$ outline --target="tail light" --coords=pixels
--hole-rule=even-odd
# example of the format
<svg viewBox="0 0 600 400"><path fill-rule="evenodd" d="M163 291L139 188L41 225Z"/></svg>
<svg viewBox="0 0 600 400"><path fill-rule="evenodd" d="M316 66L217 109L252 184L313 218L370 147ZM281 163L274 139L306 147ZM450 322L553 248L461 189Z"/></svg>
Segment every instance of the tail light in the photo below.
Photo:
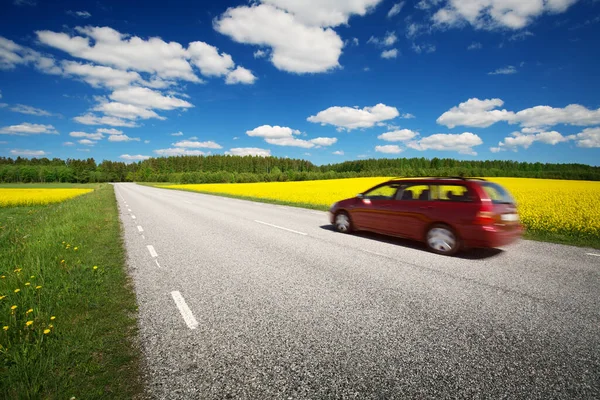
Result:
<svg viewBox="0 0 600 400"><path fill-rule="evenodd" d="M475 224L482 225L493 225L495 222L494 214L492 212L488 211L479 211L476 215L475 220Z"/></svg>

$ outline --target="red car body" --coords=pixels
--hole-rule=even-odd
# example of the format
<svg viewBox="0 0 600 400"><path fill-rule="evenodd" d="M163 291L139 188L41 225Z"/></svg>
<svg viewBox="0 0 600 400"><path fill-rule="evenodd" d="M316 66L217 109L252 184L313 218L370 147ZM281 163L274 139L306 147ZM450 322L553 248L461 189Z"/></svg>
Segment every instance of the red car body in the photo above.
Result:
<svg viewBox="0 0 600 400"><path fill-rule="evenodd" d="M353 230L370 231L382 234L423 241L435 252L449 255L466 248L493 248L508 245L522 236L523 228L520 222L515 201L505 188L495 183L480 179L456 178L421 178L417 179L394 179L376 186L357 196L335 203L330 210L330 219L339 231L348 232ZM434 238L448 243L436 247ZM348 219L347 229L337 223Z"/></svg>

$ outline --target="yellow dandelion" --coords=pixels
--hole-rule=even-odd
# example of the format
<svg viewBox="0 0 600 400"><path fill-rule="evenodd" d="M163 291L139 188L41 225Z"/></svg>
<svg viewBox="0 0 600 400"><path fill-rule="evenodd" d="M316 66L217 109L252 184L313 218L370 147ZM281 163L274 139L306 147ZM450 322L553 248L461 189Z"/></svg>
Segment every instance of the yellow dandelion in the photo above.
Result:
<svg viewBox="0 0 600 400"><path fill-rule="evenodd" d="M0 296L0 300L4 299L6 296L7 295L2 295L4 296Z"/></svg>
<svg viewBox="0 0 600 400"><path fill-rule="evenodd" d="M62 240L62 244L65 244L67 242L63 241Z"/></svg>
<svg viewBox="0 0 600 400"><path fill-rule="evenodd" d="M5 279L6 277L7 276L3 275L2 274L1 279Z"/></svg>
<svg viewBox="0 0 600 400"><path fill-rule="evenodd" d="M55 316L51 316L50 319L50 320L54 320L57 318Z"/></svg>
<svg viewBox="0 0 600 400"><path fill-rule="evenodd" d="M37 285L35 289L40 289L43 287L39 285L38 286Z"/></svg>
<svg viewBox="0 0 600 400"><path fill-rule="evenodd" d="M61 259L61 264L64 264L65 262L64 258L62 261Z"/></svg>
<svg viewBox="0 0 600 400"><path fill-rule="evenodd" d="M34 309L30 309L26 311L26 314L28 314L34 311L32 310Z"/></svg>
<svg viewBox="0 0 600 400"><path fill-rule="evenodd" d="M27 321L26 324L27 327L32 325L33 323L33 321L31 320L29 321Z"/></svg>
<svg viewBox="0 0 600 400"><path fill-rule="evenodd" d="M14 293L19 293L20 291L20 289L16 289L15 288Z"/></svg>
<svg viewBox="0 0 600 400"><path fill-rule="evenodd" d="M9 329L9 326L3 326L3 330L6 331Z"/></svg>
<svg viewBox="0 0 600 400"><path fill-rule="evenodd" d="M51 332L50 329L46 329L42 332L47 335L48 334Z"/></svg>
<svg viewBox="0 0 600 400"><path fill-rule="evenodd" d="M30 275L30 279L34 279L36 277L32 275L31 277Z"/></svg>
<svg viewBox="0 0 600 400"><path fill-rule="evenodd" d="M12 305L14 306L11 306L11 310L13 310L13 311L18 308L16 305Z"/></svg>
<svg viewBox="0 0 600 400"><path fill-rule="evenodd" d="M93 269L96 270L99 268L97 266L93 266Z"/></svg>
<svg viewBox="0 0 600 400"><path fill-rule="evenodd" d="M30 282L26 282L25 285L26 286L30 286Z"/></svg>
<svg viewBox="0 0 600 400"><path fill-rule="evenodd" d="M48 327L51 329L54 327L53 324L49 324Z"/></svg>
<svg viewBox="0 0 600 400"><path fill-rule="evenodd" d="M14 270L15 273L19 273L22 269L23 268L18 268Z"/></svg>

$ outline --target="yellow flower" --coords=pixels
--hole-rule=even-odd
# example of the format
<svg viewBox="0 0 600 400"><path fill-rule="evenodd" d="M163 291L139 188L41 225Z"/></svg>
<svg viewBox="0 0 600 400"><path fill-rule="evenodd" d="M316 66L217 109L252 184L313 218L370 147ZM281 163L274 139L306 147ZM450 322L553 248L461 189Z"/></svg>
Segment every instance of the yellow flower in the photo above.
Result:
<svg viewBox="0 0 600 400"><path fill-rule="evenodd" d="M51 329L54 327L53 324L49 324L48 327Z"/></svg>
<svg viewBox="0 0 600 400"><path fill-rule="evenodd" d="M2 274L1 279L5 279L6 277L7 276L3 275Z"/></svg>
<svg viewBox="0 0 600 400"><path fill-rule="evenodd" d="M18 268L14 270L15 273L19 273L22 269L23 268Z"/></svg>
<svg viewBox="0 0 600 400"><path fill-rule="evenodd" d="M25 285L26 286L30 286L30 282L26 282Z"/></svg>
<svg viewBox="0 0 600 400"><path fill-rule="evenodd" d="M30 309L26 311L26 314L28 314L34 311L32 310L34 309Z"/></svg>
<svg viewBox="0 0 600 400"><path fill-rule="evenodd" d="M54 320L57 318L55 316L51 316L50 319L50 320Z"/></svg>
<svg viewBox="0 0 600 400"><path fill-rule="evenodd" d="M2 295L4 296L0 296L0 300L4 299L6 296L7 295Z"/></svg>
<svg viewBox="0 0 600 400"><path fill-rule="evenodd" d="M65 244L67 242L63 241L62 240L62 244Z"/></svg>
<svg viewBox="0 0 600 400"><path fill-rule="evenodd" d="M9 326L3 326L3 330L6 331L9 329Z"/></svg>
<svg viewBox="0 0 600 400"><path fill-rule="evenodd" d="M78 249L78 247L74 247L74 251L77 251Z"/></svg>
<svg viewBox="0 0 600 400"><path fill-rule="evenodd" d="M16 289L15 288L14 293L19 293L20 291L20 289Z"/></svg>
<svg viewBox="0 0 600 400"><path fill-rule="evenodd" d="M18 308L16 305L12 305L14 306L11 306L11 310L13 310L13 311Z"/></svg>
<svg viewBox="0 0 600 400"><path fill-rule="evenodd" d="M29 320L31 321L27 321L26 324L26 326L31 326L33 323L33 321Z"/></svg>
<svg viewBox="0 0 600 400"><path fill-rule="evenodd" d="M65 263L65 262L64 258L62 261L61 259L61 264Z"/></svg>
<svg viewBox="0 0 600 400"><path fill-rule="evenodd" d="M30 275L30 279L34 279L36 277L32 275L31 277Z"/></svg>
<svg viewBox="0 0 600 400"><path fill-rule="evenodd" d="M93 266L93 269L96 270L99 268L97 266Z"/></svg>
<svg viewBox="0 0 600 400"><path fill-rule="evenodd" d="M47 335L48 334L51 332L50 329L46 329L42 332Z"/></svg>
<svg viewBox="0 0 600 400"><path fill-rule="evenodd" d="M43 287L39 285L35 287L37 288L35 289L40 289Z"/></svg>

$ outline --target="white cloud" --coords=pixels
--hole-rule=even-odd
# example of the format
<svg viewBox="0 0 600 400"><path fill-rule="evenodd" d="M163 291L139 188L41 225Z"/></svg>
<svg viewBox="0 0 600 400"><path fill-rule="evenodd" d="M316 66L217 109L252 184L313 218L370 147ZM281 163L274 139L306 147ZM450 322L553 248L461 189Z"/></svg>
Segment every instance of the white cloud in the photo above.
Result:
<svg viewBox="0 0 600 400"><path fill-rule="evenodd" d="M62 73L61 68L57 66L55 61L52 57L44 55L27 47L21 46L10 40L0 36L0 70L13 70L19 65L30 65L44 73L58 75Z"/></svg>
<svg viewBox="0 0 600 400"><path fill-rule="evenodd" d="M371 36L367 42L367 43L376 45L382 47L389 47L394 45L397 41L398 40L396 35L394 31L390 32L386 32L386 35L382 38L377 38L373 36Z"/></svg>
<svg viewBox="0 0 600 400"><path fill-rule="evenodd" d="M253 54L254 58L263 58L267 56L268 55L267 51L261 49L257 49Z"/></svg>
<svg viewBox="0 0 600 400"><path fill-rule="evenodd" d="M430 33L431 28L426 24L421 24L413 22L411 22L407 24L406 31L406 37L409 39L413 39L417 37L425 34Z"/></svg>
<svg viewBox="0 0 600 400"><path fill-rule="evenodd" d="M534 36L535 35L531 32L527 30L519 32L518 32L510 36L509 39L511 41L520 41L524 40L528 37L530 36Z"/></svg>
<svg viewBox="0 0 600 400"><path fill-rule="evenodd" d="M572 137L577 143L577 147L588 148L600 148L600 128L586 128L582 132L572 136Z"/></svg>
<svg viewBox="0 0 600 400"><path fill-rule="evenodd" d="M64 61L61 63L65 75L77 77L94 87L105 87L112 88L125 87L135 82L144 82L138 72L118 70L111 67L88 64L84 64L72 61Z"/></svg>
<svg viewBox="0 0 600 400"><path fill-rule="evenodd" d="M155 153L161 156L185 156L183 155L192 156L200 156L208 154L198 150L190 150L183 148L169 148L167 149L162 149L154 150L154 154Z"/></svg>
<svg viewBox="0 0 600 400"><path fill-rule="evenodd" d="M179 132L171 133L170 136L182 136L184 135L180 130Z"/></svg>
<svg viewBox="0 0 600 400"><path fill-rule="evenodd" d="M82 138L94 140L100 140L104 138L104 135L101 133L90 133L75 131L69 133L69 136L78 138Z"/></svg>
<svg viewBox="0 0 600 400"><path fill-rule="evenodd" d="M129 119L133 120L140 119L147 119L154 118L162 120L166 119L165 117L161 117L153 111L145 108L130 104L126 104L118 102L101 102L91 110L103 112L106 115L124 119Z"/></svg>
<svg viewBox="0 0 600 400"><path fill-rule="evenodd" d="M267 157L271 156L271 152L267 149L255 148L232 148L228 151L224 153L229 155L244 156L254 156Z"/></svg>
<svg viewBox="0 0 600 400"><path fill-rule="evenodd" d="M54 116L55 114L49 112L42 109L36 108L31 106L19 104L16 105L10 108L10 110L16 112L24 114L39 116Z"/></svg>
<svg viewBox="0 0 600 400"><path fill-rule="evenodd" d="M149 144L150 142L150 140L144 140L144 144Z"/></svg>
<svg viewBox="0 0 600 400"><path fill-rule="evenodd" d="M251 71L245 68L239 66L234 70L233 70L228 73L225 81L227 85L240 83L245 84L253 84L257 78L253 75Z"/></svg>
<svg viewBox="0 0 600 400"><path fill-rule="evenodd" d="M390 142L407 141L412 139L419 134L409 129L403 129L401 130L397 130L385 133L378 136L378 140L379 139Z"/></svg>
<svg viewBox="0 0 600 400"><path fill-rule="evenodd" d="M76 122L87 125L104 125L126 127L137 127L138 125L133 121L126 121L122 119L110 116L106 116L100 117L90 113L73 118Z"/></svg>
<svg viewBox="0 0 600 400"><path fill-rule="evenodd" d="M546 131L542 130L525 128L520 132L513 132L511 136L507 137L502 141L498 143L498 147L489 148L492 152L496 153L500 151L508 150L517 151L519 147L526 149L530 147L535 142L539 142L552 145L555 145L559 143L568 141L571 137L565 137L557 131Z"/></svg>
<svg viewBox="0 0 600 400"><path fill-rule="evenodd" d="M79 148L75 150L78 150L76 151L83 152L90 152L90 149L83 148Z"/></svg>
<svg viewBox="0 0 600 400"><path fill-rule="evenodd" d="M376 146L375 149L376 152L384 153L389 154L398 154L402 152L403 150L397 145L385 145L381 146Z"/></svg>
<svg viewBox="0 0 600 400"><path fill-rule="evenodd" d="M119 135L123 134L123 131L112 128L109 129L105 128L100 128L96 130L98 133L102 133L110 135Z"/></svg>
<svg viewBox="0 0 600 400"><path fill-rule="evenodd" d="M396 49L389 49L391 50L386 50L381 53L381 58L388 59L397 58L398 54L398 50Z"/></svg>
<svg viewBox="0 0 600 400"><path fill-rule="evenodd" d="M343 107L335 106L319 112L316 116L311 116L307 119L309 122L318 123L325 125L329 124L348 131L359 128L369 128L373 126L378 122L394 119L400 115L397 109L380 103L372 107L364 107L363 109L348 107Z"/></svg>
<svg viewBox="0 0 600 400"><path fill-rule="evenodd" d="M360 44L359 39L355 37L352 40L352 45L357 46Z"/></svg>
<svg viewBox="0 0 600 400"><path fill-rule="evenodd" d="M593 110L587 109L586 107L576 104L572 104L562 108L555 108L548 106L538 106L530 108L517 112L515 117L515 121L520 123L524 127L547 126L552 126L560 124L566 124L578 126L587 126L600 124L600 108Z"/></svg>
<svg viewBox="0 0 600 400"><path fill-rule="evenodd" d="M140 141L140 138L133 138L123 134L121 135L111 135L108 137L108 141L113 142L123 142L136 141Z"/></svg>
<svg viewBox="0 0 600 400"><path fill-rule="evenodd" d="M50 154L46 152L41 150L21 150L15 149L10 151L10 154L14 156L29 157L43 157Z"/></svg>
<svg viewBox="0 0 600 400"><path fill-rule="evenodd" d="M73 142L67 141L69 142L63 142L63 146L73 146L76 144Z"/></svg>
<svg viewBox="0 0 600 400"><path fill-rule="evenodd" d="M319 137L320 138L311 139L310 142L313 143L318 146L330 146L336 143L337 142L337 138Z"/></svg>
<svg viewBox="0 0 600 400"><path fill-rule="evenodd" d="M335 151L331 154L338 155L344 155L344 151L340 150L336 151Z"/></svg>
<svg viewBox="0 0 600 400"><path fill-rule="evenodd" d="M23 123L16 125L8 126L0 128L0 134L19 135L23 136L27 135L40 134L58 134L55 128L51 125L47 125L27 123Z"/></svg>
<svg viewBox="0 0 600 400"><path fill-rule="evenodd" d="M494 71L488 73L488 75L507 75L514 74L518 72L516 68L513 66L509 66L501 68L500 68Z"/></svg>
<svg viewBox="0 0 600 400"><path fill-rule="evenodd" d="M271 55L270 60L277 69L294 73L314 73L325 72L339 67L339 58L342 52L343 42L336 32L329 28L325 29L318 26L308 26L299 21L295 15L268 4L244 6L229 9L214 21L214 28L219 32L230 37L236 42L271 47ZM316 17L318 8L313 1L303 1L289 7L306 7L308 4L317 8L310 13ZM319 0L319 4L324 3Z"/></svg>
<svg viewBox="0 0 600 400"><path fill-rule="evenodd" d="M456 151L462 154L474 155L478 154L472 148L482 144L483 142L479 136L469 132L466 132L461 134L436 134L408 143L407 146L413 149L421 151L429 150L444 151Z"/></svg>
<svg viewBox="0 0 600 400"><path fill-rule="evenodd" d="M190 140L198 140L198 137L194 136L193 136L188 139Z"/></svg>
<svg viewBox="0 0 600 400"><path fill-rule="evenodd" d="M413 43L411 47L414 52L418 54L425 53L430 54L428 53L432 53L436 51L436 46L431 44L424 44L418 45L414 43Z"/></svg>
<svg viewBox="0 0 600 400"><path fill-rule="evenodd" d="M127 88L117 89L109 96L112 100L126 104L131 104L146 108L165 110L171 110L179 108L189 108L194 106L191 103L172 96L166 96L157 91L152 90L148 88L138 87L129 87Z"/></svg>
<svg viewBox="0 0 600 400"><path fill-rule="evenodd" d="M399 14L404 6L406 2L402 1L401 2L394 4L390 10L388 12L387 17L390 18L391 18Z"/></svg>
<svg viewBox="0 0 600 400"><path fill-rule="evenodd" d="M86 19L90 17L91 17L91 13L90 13L87 11L76 11L68 10L66 13L69 15L80 18Z"/></svg>
<svg viewBox="0 0 600 400"><path fill-rule="evenodd" d="M151 158L150 156L142 155L134 155L124 154L119 157L127 161L139 161L146 160Z"/></svg>
<svg viewBox="0 0 600 400"><path fill-rule="evenodd" d="M304 140L291 137L286 137L284 138L266 138L265 141L270 144L274 145L283 146L291 146L305 148L314 148L315 144L309 141Z"/></svg>
<svg viewBox="0 0 600 400"><path fill-rule="evenodd" d="M481 43L479 42L473 42L466 48L469 50L478 50L482 48L483 47Z"/></svg>
<svg viewBox="0 0 600 400"><path fill-rule="evenodd" d="M221 76L225 75L234 68L235 64L231 56L225 53L219 53L217 48L204 42L197 41L189 44L188 53L190 54L192 63L200 69L203 76Z"/></svg>
<svg viewBox="0 0 600 400"><path fill-rule="evenodd" d="M499 29L521 29L531 24L533 20L545 13L556 14L564 12L578 0L549 0L545 1L537 0L450 0L433 15L432 19L437 26L444 27L460 27L468 23L475 28L488 30Z"/></svg>
<svg viewBox="0 0 600 400"><path fill-rule="evenodd" d="M464 126L479 127L483 128L488 127L497 122L509 120L514 118L514 113L506 110L495 110L495 108L503 106L504 102L500 99L491 99L481 100L476 98L472 98L465 102L461 103L457 106L444 113L437 119L437 123L452 128L460 125Z"/></svg>
<svg viewBox="0 0 600 400"><path fill-rule="evenodd" d="M213 141L200 142L196 141L184 140L185 141L181 141L174 143L172 143L172 146L186 148L203 148L220 149L223 147Z"/></svg>
<svg viewBox="0 0 600 400"><path fill-rule="evenodd" d="M416 117L413 114L409 113L405 113L401 115L400 118L405 119L412 119Z"/></svg>
<svg viewBox="0 0 600 400"><path fill-rule="evenodd" d="M78 140L78 143L88 146L94 146L97 142L87 139L80 139L82 140Z"/></svg>
<svg viewBox="0 0 600 400"><path fill-rule="evenodd" d="M302 133L298 130L291 129L293 128L277 126L263 125L251 130L246 132L247 135L253 137L261 137L267 139L273 139L288 138L293 136L291 135L298 135Z"/></svg>

